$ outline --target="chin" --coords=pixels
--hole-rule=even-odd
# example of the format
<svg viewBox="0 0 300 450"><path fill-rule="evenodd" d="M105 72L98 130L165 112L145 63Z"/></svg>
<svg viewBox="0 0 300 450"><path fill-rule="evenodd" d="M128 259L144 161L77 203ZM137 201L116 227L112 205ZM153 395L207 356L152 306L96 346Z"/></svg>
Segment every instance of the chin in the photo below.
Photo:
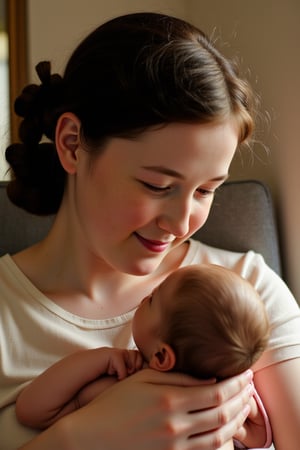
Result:
<svg viewBox="0 0 300 450"><path fill-rule="evenodd" d="M156 271L159 266L161 262L162 261L157 261L155 264L152 260L152 262L143 262L132 265L131 266L126 272L136 276L146 276L151 274Z"/></svg>
<svg viewBox="0 0 300 450"><path fill-rule="evenodd" d="M114 254L112 259L111 257L110 260L109 265L116 270L122 273L126 273L135 276L145 276L150 275L156 271L166 256L166 254L145 256L146 255L137 255L128 251L121 253L123 254L118 253L116 257Z"/></svg>

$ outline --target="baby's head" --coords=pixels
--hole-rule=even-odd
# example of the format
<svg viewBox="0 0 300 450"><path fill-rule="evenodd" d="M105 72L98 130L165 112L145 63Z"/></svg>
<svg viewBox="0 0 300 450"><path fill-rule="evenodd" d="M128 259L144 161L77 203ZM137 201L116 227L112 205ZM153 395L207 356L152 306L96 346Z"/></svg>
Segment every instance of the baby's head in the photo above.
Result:
<svg viewBox="0 0 300 450"><path fill-rule="evenodd" d="M216 265L204 265L187 266L174 272L146 298L142 302L135 315L133 322L133 333L136 344L151 367L161 370L174 370L191 374L200 378L224 378L242 372L254 364L260 356L267 345L269 334L269 325L267 315L262 302L254 287L247 281L232 271Z"/></svg>

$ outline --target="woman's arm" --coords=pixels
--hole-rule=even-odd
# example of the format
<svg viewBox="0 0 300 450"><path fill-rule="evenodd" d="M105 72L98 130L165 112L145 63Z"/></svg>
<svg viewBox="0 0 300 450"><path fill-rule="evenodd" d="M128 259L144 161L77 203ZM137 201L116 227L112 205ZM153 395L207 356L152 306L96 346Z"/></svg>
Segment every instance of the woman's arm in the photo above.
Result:
<svg viewBox="0 0 300 450"><path fill-rule="evenodd" d="M113 385L84 407L64 417L19 450L67 450L118 450L122 448L134 450L164 450L177 447L183 450L214 450L228 442L241 426L249 412L248 402L252 394L250 387L251 376L249 372L215 384L204 384L186 375L160 372L150 369L145 369Z"/></svg>
<svg viewBox="0 0 300 450"><path fill-rule="evenodd" d="M290 360L278 363L256 372L254 380L256 388L262 400L270 420L273 433L273 439L276 450L298 450L300 439L300 392L299 388L300 366L300 358L295 358Z"/></svg>
<svg viewBox="0 0 300 450"><path fill-rule="evenodd" d="M135 350L118 349L104 347L94 349L79 351L64 358L53 365L30 383L19 395L16 402L16 414L18 419L22 424L34 428L46 428L60 418L89 402L103 390L112 384L113 379L98 379L103 375L114 375L120 380L140 369L143 363L141 355Z"/></svg>

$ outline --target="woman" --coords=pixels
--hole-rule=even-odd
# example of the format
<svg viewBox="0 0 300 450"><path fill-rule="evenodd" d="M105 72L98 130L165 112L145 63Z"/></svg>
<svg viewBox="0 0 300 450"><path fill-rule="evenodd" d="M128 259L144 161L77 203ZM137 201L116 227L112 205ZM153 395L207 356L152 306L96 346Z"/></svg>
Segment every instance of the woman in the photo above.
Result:
<svg viewBox="0 0 300 450"><path fill-rule="evenodd" d="M39 214L57 213L49 235L38 244L15 255L3 257L0 262L1 292L1 341L1 403L0 428L4 430L1 448L44 449L168 449L172 448L206 450L216 449L235 435L241 441L246 438L249 400L253 393L249 372L220 383L204 384L187 376L144 370L111 387L87 406L64 418L42 433L33 433L17 424L14 413L14 402L18 394L29 381L59 359L80 349L98 347L103 345L132 348L131 320L140 300L179 266L205 262L227 266L249 280L259 292L266 306L273 329L269 346L256 369L254 381L271 421L277 450L297 448L299 440L299 395L295 387L300 369L300 319L297 304L284 284L265 264L260 256L252 253L236 254L210 248L188 238L205 223L216 190L226 179L237 146L249 139L253 128L252 97L249 87L238 76L233 66L217 51L200 31L181 20L157 14L143 13L117 18L98 28L80 44L69 60L63 77L50 74L50 64L42 63L37 68L42 84L25 88L15 105L16 112L24 118L20 128L21 144L10 145L5 154L15 176L7 191L13 202L31 212ZM51 141L39 143L44 135Z"/></svg>

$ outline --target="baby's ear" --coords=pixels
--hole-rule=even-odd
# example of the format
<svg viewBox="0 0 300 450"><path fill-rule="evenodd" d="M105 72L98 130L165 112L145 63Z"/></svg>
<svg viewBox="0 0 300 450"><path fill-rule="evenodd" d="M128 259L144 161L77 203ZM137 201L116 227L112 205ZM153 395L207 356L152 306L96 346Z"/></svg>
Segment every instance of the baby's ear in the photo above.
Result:
<svg viewBox="0 0 300 450"><path fill-rule="evenodd" d="M163 343L161 343L159 349L152 356L149 362L149 367L160 371L168 371L174 368L176 360L175 354L173 350L170 346L170 345Z"/></svg>

